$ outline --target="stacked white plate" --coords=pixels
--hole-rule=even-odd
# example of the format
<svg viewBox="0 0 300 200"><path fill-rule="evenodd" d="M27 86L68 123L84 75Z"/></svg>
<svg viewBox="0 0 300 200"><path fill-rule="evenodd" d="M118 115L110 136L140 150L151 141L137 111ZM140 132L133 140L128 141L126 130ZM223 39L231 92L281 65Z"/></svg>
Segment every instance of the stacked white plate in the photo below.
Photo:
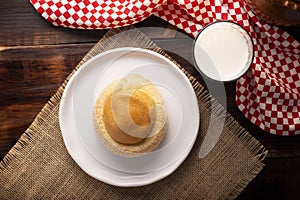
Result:
<svg viewBox="0 0 300 200"><path fill-rule="evenodd" d="M82 65L69 81L62 96L59 113L59 118L60 126L65 145L69 153L74 160L87 174L99 180L112 185L125 187L146 185L162 179L170 174L185 160L193 146L197 136L200 121L197 99L193 89L189 81L185 75L175 64L165 57L155 52L149 50L136 48L116 48L102 53L92 58ZM104 146L97 136L93 120L93 112L95 100L104 88L110 83L125 76L130 73L136 73L141 75L155 84L159 90L164 100L168 113L168 129L165 137L160 145L153 151L144 155L131 158L127 158L116 155L108 150Z"/></svg>

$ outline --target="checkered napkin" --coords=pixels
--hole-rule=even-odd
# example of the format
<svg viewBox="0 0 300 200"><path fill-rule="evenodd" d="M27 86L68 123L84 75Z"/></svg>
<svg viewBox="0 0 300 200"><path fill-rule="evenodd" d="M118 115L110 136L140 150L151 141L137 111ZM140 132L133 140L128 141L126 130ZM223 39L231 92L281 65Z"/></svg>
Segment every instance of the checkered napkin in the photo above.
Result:
<svg viewBox="0 0 300 200"><path fill-rule="evenodd" d="M300 56L300 44L287 33L275 26L271 26L264 21L253 14L243 0L131 0L131 1L119 0L30 0L37 11L47 20L53 24L70 28L89 29L100 29L115 28L133 24L138 22L148 17L153 14L165 20L183 30L192 36L195 37L203 27L212 22L219 20L228 20L236 22L243 26L250 34L254 41L255 57L252 65L249 71L237 81L236 88L236 104L243 114L252 122L264 130L273 134L284 135L294 135L300 133L300 68L299 64Z"/></svg>

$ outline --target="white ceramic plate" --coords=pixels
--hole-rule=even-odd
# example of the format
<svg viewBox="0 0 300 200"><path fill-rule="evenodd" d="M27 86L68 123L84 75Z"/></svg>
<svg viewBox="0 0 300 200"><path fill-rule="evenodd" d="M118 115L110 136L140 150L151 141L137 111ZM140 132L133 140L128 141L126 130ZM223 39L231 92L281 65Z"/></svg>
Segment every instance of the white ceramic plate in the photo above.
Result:
<svg viewBox="0 0 300 200"><path fill-rule="evenodd" d="M60 126L66 147L71 156L84 171L95 178L107 183L119 186L138 186L152 183L172 173L183 161L189 153L194 143L197 136L199 123L199 111L196 97L192 87L184 73L173 63L163 56L155 52L143 49L129 48L120 48L105 52L94 57L84 64L81 67L72 77L66 87L62 97L59 115ZM140 74L154 83L160 91L163 97L168 110L169 124L167 133L161 145L154 151L148 154L142 156L131 158L125 158L114 154L106 149L96 135L92 118L93 116L93 107L95 100L107 84L126 75L129 73L136 73Z"/></svg>

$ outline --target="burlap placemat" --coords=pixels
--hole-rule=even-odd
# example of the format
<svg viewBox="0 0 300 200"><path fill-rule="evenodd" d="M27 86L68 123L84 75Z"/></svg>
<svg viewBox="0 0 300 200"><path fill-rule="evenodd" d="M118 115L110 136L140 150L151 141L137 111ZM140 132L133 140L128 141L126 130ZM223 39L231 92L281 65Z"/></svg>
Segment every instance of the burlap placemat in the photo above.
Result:
<svg viewBox="0 0 300 200"><path fill-rule="evenodd" d="M191 82L198 98L201 120L199 134L195 144L189 156L178 169L169 176L155 183L146 186L127 188L114 187L97 180L84 173L70 157L65 147L59 127L58 114L61 96L65 86L72 73L44 107L30 126L15 145L0 163L0 199L120 199L235 199L246 186L262 169L264 165L262 161L267 151L227 113L221 136L217 144L205 158L199 158L199 149L211 121L215 122L213 131L221 128L218 122L218 113L224 112L224 108L213 99L198 81L178 65L184 71ZM101 52L112 48L130 46L151 49L168 57L162 50L147 37L137 29L132 29L125 34L118 34L121 30L110 30L82 60L73 72L81 66L88 59ZM211 116L215 119L210 121Z"/></svg>

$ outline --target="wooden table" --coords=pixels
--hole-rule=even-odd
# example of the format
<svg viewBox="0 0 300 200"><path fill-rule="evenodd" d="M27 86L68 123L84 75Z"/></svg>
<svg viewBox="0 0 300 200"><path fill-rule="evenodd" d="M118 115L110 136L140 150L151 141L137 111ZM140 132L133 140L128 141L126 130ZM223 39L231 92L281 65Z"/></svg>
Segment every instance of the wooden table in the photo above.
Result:
<svg viewBox="0 0 300 200"><path fill-rule="evenodd" d="M46 21L36 12L28 1L11 0L0 3L0 122L0 159L2 159L9 150L17 141L21 135L31 123L37 114L48 100L55 92L67 76L96 42L105 34L107 30L96 30L92 31L67 29L60 27L55 27ZM247 187L240 195L239 199L269 198L278 199L300 199L300 136L288 137L283 137L272 135L261 130L248 121L236 107L234 102L235 90L235 83L227 83L226 87L228 111L233 115L235 119L269 150L269 154L265 161L266 166L263 170ZM136 25L136 27L162 27L158 29L146 29L145 33L162 48L172 50L168 52L180 63L184 64L189 72L203 82L199 74L187 60L180 57L172 52L179 52L191 59L191 38L184 34L174 34L174 27L152 15L151 17ZM300 42L300 27L284 28Z"/></svg>

